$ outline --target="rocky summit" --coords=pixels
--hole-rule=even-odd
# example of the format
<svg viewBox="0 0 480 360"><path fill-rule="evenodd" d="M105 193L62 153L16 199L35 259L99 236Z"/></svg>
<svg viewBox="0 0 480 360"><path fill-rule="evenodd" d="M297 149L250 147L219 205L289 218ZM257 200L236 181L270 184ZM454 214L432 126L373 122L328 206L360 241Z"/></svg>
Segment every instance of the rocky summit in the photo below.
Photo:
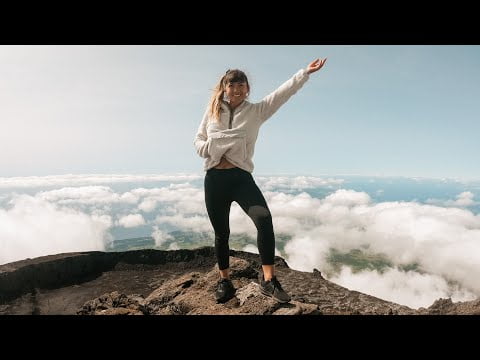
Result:
<svg viewBox="0 0 480 360"><path fill-rule="evenodd" d="M292 302L281 304L261 294L258 286L261 267L259 255L245 252L230 250L231 279L236 289L235 297L223 304L217 304L213 295L219 277L213 247L204 247L199 249L166 251L156 250L141 250L121 252L90 252L59 254L14 262L0 266L0 314L60 315L64 314L75 315L413 315L480 314L480 300L454 303L449 299L439 299L428 308L413 309L339 286L323 278L320 271L306 272L292 270L281 257L275 257L276 273L284 288L292 297Z"/></svg>

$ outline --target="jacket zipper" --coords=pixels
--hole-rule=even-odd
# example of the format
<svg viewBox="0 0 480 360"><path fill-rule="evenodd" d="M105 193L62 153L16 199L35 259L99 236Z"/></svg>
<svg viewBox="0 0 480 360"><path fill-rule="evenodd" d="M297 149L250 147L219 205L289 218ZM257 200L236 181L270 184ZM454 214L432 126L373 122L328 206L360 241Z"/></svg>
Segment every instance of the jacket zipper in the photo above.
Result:
<svg viewBox="0 0 480 360"><path fill-rule="evenodd" d="M230 114L229 125L229 129L233 128L232 127L232 123L233 121L234 109L233 111L230 107L229 111L230 109Z"/></svg>
<svg viewBox="0 0 480 360"><path fill-rule="evenodd" d="M234 114L234 113L236 109L232 109L228 104L227 106L228 108L230 113L229 122L229 129L233 128L232 127L232 125ZM237 107L237 108L241 106L242 104L243 106L243 102L241 105Z"/></svg>

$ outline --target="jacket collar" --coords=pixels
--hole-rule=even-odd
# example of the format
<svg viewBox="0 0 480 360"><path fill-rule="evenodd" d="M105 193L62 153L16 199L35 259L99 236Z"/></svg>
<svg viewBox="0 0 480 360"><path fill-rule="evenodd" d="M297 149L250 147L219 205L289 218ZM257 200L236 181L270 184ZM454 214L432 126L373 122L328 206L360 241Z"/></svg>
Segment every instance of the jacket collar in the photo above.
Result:
<svg viewBox="0 0 480 360"><path fill-rule="evenodd" d="M221 105L221 107L229 111L230 111L230 107L228 103L222 100ZM240 109L250 103L246 100L245 100L234 110Z"/></svg>

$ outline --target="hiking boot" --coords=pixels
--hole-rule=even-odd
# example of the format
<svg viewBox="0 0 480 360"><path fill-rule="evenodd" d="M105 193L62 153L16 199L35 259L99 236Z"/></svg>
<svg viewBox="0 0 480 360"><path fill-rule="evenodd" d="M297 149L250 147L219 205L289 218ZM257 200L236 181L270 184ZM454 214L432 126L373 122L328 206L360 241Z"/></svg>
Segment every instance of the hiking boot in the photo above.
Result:
<svg viewBox="0 0 480 360"><path fill-rule="evenodd" d="M233 285L230 279L221 278L223 279L219 280L215 294L216 299L217 303L222 303L226 302L232 298L233 298L236 292L236 290Z"/></svg>
<svg viewBox="0 0 480 360"><path fill-rule="evenodd" d="M261 292L265 295L273 298L281 303L286 303L290 302L291 298L283 289L276 277L274 277L269 281L264 281L263 275L260 284L260 288Z"/></svg>

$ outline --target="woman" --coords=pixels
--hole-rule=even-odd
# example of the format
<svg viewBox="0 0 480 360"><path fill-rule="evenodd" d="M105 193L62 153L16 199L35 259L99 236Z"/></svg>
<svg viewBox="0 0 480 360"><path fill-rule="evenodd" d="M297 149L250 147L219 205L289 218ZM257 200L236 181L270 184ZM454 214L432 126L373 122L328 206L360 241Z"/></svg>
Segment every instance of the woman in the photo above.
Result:
<svg viewBox="0 0 480 360"><path fill-rule="evenodd" d="M215 233L215 249L220 275L215 295L217 302L222 303L232 298L236 291L229 277L229 214L232 201L236 201L245 212L253 221L257 229L257 243L262 263L263 277L259 284L262 293L275 299L280 302L289 302L291 298L283 289L275 275L274 260L275 240L271 214L263 195L251 175L254 167L252 160L254 149L260 126L269 118L294 94L303 86L311 74L321 69L327 58L314 60L304 69L299 70L295 75L258 103L251 103L246 100L250 90L249 82L244 72L237 70L228 70L218 83L200 125L194 141L197 153L205 159L204 168L206 172L204 184L206 208Z"/></svg>

